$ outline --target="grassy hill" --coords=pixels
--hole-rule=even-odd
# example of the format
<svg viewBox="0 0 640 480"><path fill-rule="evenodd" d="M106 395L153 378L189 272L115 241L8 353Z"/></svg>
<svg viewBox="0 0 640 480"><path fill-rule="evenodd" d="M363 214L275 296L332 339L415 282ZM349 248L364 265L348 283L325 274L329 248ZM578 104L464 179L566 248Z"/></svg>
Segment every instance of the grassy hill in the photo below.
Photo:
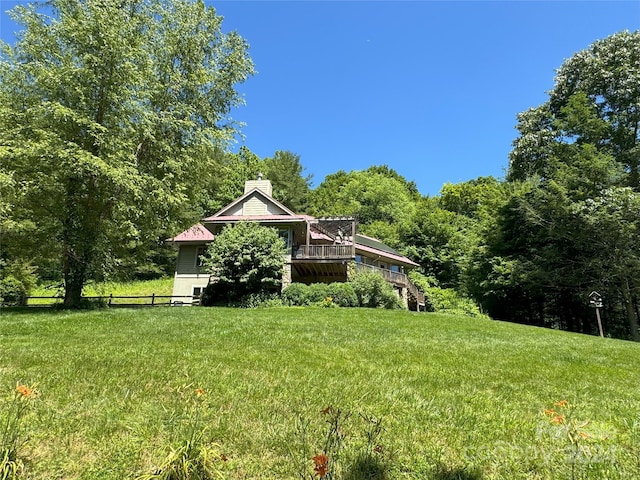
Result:
<svg viewBox="0 0 640 480"><path fill-rule="evenodd" d="M37 385L39 395L30 402L24 424L29 440L21 449L29 479L126 479L153 472L171 450L195 433L203 435L220 478L242 479L314 478L312 457L327 449L326 439L341 440L341 447L330 447L328 478L361 479L547 479L570 478L617 479L640 478L640 345L492 321L423 313L358 309L282 308L250 310L191 308L158 308L84 312L0 311L0 397L8 399L0 407L1 420L17 382Z"/></svg>

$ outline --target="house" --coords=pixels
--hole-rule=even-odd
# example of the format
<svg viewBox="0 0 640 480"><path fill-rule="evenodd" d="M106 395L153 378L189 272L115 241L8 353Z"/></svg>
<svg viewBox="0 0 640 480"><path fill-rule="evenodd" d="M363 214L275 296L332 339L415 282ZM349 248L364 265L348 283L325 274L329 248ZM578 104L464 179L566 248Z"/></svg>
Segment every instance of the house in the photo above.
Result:
<svg viewBox="0 0 640 480"><path fill-rule="evenodd" d="M269 180L260 178L245 183L244 194L211 216L171 239L179 251L172 295L180 298L186 304L190 304L194 296L199 296L208 284L211 277L201 267L201 258L208 243L212 242L225 225L246 221L252 221L277 229L287 248L283 278L283 288L293 282L309 283L324 282L343 282L358 271L377 271L394 286L406 307L415 310L424 309L424 296L408 278L407 272L419 265L378 240L358 233L356 219L349 217L319 218L295 213L272 197L272 186Z"/></svg>

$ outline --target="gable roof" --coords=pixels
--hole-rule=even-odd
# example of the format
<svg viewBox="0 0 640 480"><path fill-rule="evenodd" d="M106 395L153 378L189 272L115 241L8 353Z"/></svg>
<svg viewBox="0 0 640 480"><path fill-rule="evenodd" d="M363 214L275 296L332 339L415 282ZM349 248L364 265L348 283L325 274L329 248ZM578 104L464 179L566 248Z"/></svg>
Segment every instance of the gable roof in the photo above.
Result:
<svg viewBox="0 0 640 480"><path fill-rule="evenodd" d="M198 223L178 235L170 240L174 242L208 242L214 240L215 236L205 227L202 224Z"/></svg>
<svg viewBox="0 0 640 480"><path fill-rule="evenodd" d="M281 203L261 190L257 188L253 188L211 216L203 219L206 222L214 220L218 217L225 216L225 213L227 213L251 197L256 196L262 197L263 200L274 205L279 209L285 212L285 216L296 217L300 217Z"/></svg>

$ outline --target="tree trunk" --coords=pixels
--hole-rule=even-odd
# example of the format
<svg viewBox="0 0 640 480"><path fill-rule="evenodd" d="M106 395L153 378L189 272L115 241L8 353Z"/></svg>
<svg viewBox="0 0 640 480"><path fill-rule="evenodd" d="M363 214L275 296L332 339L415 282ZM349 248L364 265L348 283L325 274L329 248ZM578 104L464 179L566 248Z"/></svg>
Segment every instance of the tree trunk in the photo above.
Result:
<svg viewBox="0 0 640 480"><path fill-rule="evenodd" d="M65 296L63 305L67 308L78 308L81 306L82 296L82 290L86 280L83 272L84 268L76 262L71 261L67 268L66 264L64 276L65 282Z"/></svg>
<svg viewBox="0 0 640 480"><path fill-rule="evenodd" d="M82 290L87 279L91 257L92 245L96 240L94 225L87 221L87 214L86 199L82 192L86 189L78 178L70 178L67 183L66 206L65 218L63 222L62 237L62 262L65 292L64 303L65 308L80 308L82 298Z"/></svg>
<svg viewBox="0 0 640 480"><path fill-rule="evenodd" d="M638 321L631 294L628 279L624 278L622 286L622 290L624 301L627 318L629 325L631 333L631 337L633 341L640 342L640 334Z"/></svg>

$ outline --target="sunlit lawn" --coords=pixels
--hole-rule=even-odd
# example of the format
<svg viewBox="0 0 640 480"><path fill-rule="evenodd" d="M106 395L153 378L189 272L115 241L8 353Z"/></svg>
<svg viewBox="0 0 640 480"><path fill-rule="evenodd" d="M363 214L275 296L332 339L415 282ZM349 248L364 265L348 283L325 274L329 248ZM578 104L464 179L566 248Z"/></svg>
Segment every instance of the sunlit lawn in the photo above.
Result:
<svg viewBox="0 0 640 480"><path fill-rule="evenodd" d="M94 297L101 296L107 298L111 295L115 297L122 296L132 296L149 297L153 295L160 296L169 296L172 294L173 278L161 278L163 279L129 282L114 282L92 283L88 284L83 290L83 296ZM53 303L60 302L63 295L62 285L51 283L49 284L40 285L31 292L29 296L36 297L60 297L58 298L33 298L28 301L29 305L49 305ZM145 298L135 299L131 298L121 299L116 298L113 303L151 303L150 298ZM169 299L158 299L158 302L169 303Z"/></svg>
<svg viewBox="0 0 640 480"><path fill-rule="evenodd" d="M640 479L640 345L498 322L432 314L360 309L285 308L246 310L194 308L117 309L74 313L42 311L0 312L0 386L10 395L17 381L38 384L39 393L28 421L29 440L22 451L30 479L74 478L125 479L153 470L184 431L184 417L196 388L202 388L203 415L198 424L228 460L221 466L223 478L299 478L300 464L312 464L308 454L303 452L300 423L309 422L309 442L315 454L321 450L326 418L319 412L329 404L352 414L343 426L345 442L335 478L359 478L351 464L366 444L367 423L360 414L381 418L385 429L377 440L381 466L371 478L454 479L571 478L572 469L575 478ZM543 412L559 400L569 401L565 423L557 425ZM579 427L578 450L572 449L566 425Z"/></svg>

